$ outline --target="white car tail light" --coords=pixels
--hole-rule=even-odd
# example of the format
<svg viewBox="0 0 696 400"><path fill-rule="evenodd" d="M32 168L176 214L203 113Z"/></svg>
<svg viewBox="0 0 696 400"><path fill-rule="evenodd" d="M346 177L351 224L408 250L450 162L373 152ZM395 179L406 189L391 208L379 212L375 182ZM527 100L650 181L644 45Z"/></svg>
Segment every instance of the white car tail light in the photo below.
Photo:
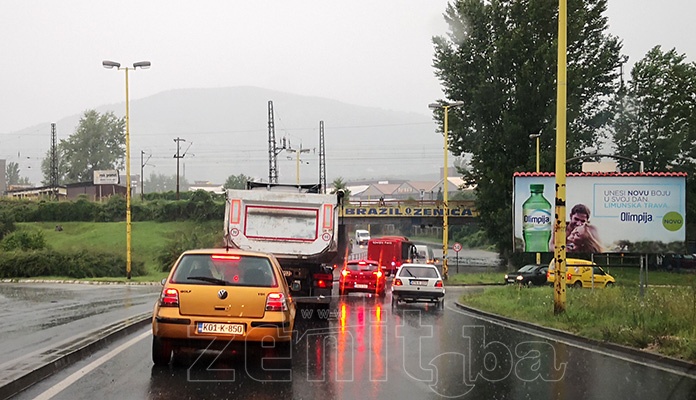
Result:
<svg viewBox="0 0 696 400"><path fill-rule="evenodd" d="M276 292L272 292L267 295L266 306L266 311L287 311L288 309L287 303L285 297L283 293Z"/></svg>

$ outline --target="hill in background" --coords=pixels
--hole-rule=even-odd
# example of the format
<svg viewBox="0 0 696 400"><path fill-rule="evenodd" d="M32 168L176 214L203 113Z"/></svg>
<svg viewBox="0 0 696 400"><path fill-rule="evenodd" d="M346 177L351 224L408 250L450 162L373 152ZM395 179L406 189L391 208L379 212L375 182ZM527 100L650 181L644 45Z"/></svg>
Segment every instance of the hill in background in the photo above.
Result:
<svg viewBox="0 0 696 400"><path fill-rule="evenodd" d="M386 109L358 106L324 98L303 96L253 87L216 88L171 90L141 99L130 99L131 172L139 175L142 165L145 178L153 173L171 176L176 174L177 142L179 146L180 174L190 182L203 181L222 183L230 175L246 174L264 182L268 180L269 101L273 101L275 134L279 148L285 140L286 147L296 150L303 149L299 163L295 152L283 151L278 154L279 182L296 182L298 165L301 183L316 183L319 179L319 142L320 120L324 123L327 181L338 177L353 181L365 179L438 179L443 160L441 135L427 108L428 99L424 99L424 114L399 112ZM44 123L7 135L3 139L2 158L19 163L22 176L27 176L35 185L41 181L40 164L50 148L50 123ZM81 113L55 121L58 140L65 139L73 133L81 117ZM125 103L94 107L101 113L112 111L118 116L125 115Z"/></svg>

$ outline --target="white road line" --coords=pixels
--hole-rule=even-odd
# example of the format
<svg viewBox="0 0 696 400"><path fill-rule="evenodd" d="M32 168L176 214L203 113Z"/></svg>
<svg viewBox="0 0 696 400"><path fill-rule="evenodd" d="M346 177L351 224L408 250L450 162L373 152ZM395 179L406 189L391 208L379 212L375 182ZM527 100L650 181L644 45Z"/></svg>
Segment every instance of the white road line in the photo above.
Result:
<svg viewBox="0 0 696 400"><path fill-rule="evenodd" d="M54 386L35 397L35 400L47 400L52 398L72 384L106 362L113 358L127 348L150 335L151 335L151 331L147 331L121 345L99 358L95 360L83 368L69 376Z"/></svg>

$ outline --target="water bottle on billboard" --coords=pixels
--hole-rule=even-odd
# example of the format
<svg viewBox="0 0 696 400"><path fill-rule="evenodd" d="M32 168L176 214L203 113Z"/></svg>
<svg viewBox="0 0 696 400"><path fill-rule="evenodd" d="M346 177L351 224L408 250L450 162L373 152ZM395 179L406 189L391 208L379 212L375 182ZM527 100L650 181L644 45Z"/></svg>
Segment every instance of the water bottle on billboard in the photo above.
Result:
<svg viewBox="0 0 696 400"><path fill-rule="evenodd" d="M523 214L523 237L525 245L525 252L548 252L552 230L551 209L551 205L548 200L543 197L544 184L530 184L530 197L522 204Z"/></svg>

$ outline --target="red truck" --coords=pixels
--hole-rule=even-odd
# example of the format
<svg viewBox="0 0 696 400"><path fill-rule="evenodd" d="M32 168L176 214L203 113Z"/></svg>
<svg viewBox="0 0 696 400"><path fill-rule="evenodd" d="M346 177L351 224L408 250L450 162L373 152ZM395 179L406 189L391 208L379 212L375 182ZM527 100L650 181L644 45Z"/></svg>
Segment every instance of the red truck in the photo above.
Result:
<svg viewBox="0 0 696 400"><path fill-rule="evenodd" d="M395 273L398 268L404 263L410 262L416 258L417 252L415 245L406 237L400 236L386 236L368 240L367 259L372 260L377 260L388 275Z"/></svg>

